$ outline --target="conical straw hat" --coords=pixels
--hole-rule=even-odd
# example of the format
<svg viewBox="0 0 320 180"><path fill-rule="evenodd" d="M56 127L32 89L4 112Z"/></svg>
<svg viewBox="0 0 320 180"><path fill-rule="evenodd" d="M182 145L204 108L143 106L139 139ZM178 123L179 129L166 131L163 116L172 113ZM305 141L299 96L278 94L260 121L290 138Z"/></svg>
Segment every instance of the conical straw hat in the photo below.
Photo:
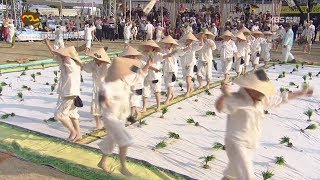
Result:
<svg viewBox="0 0 320 180"><path fill-rule="evenodd" d="M264 35L263 34L261 31L257 30L255 31L253 31L252 34L260 35Z"/></svg>
<svg viewBox="0 0 320 180"><path fill-rule="evenodd" d="M211 37L211 39L215 37L216 36L207 29L203 29L200 33L200 34L204 34L209 36L210 39Z"/></svg>
<svg viewBox="0 0 320 180"><path fill-rule="evenodd" d="M253 73L251 73L248 75L247 76L236 79L234 82L235 83L241 87L249 89L252 89L261 93L268 97L276 95L277 92L275 87L271 82L267 76L267 75L264 70L258 70Z"/></svg>
<svg viewBox="0 0 320 180"><path fill-rule="evenodd" d="M140 47L144 50L146 46L150 46L154 48L156 50L154 51L160 52L161 50L161 48L157 45L158 44L153 41L153 40L149 40L146 42L142 43Z"/></svg>
<svg viewBox="0 0 320 180"><path fill-rule="evenodd" d="M108 82L112 82L121 79L125 78L127 76L137 72L140 68L142 63L140 60L126 58L124 57L115 57L112 62L110 67L109 67L105 81Z"/></svg>
<svg viewBox="0 0 320 180"><path fill-rule="evenodd" d="M246 38L244 34L242 33L244 32L239 31L241 32L239 32L234 36L236 37L243 40L246 40Z"/></svg>
<svg viewBox="0 0 320 180"><path fill-rule="evenodd" d="M162 43L171 44L178 46L179 45L175 39L173 39L171 35L166 36L163 40L159 41Z"/></svg>
<svg viewBox="0 0 320 180"><path fill-rule="evenodd" d="M233 34L228 30L226 30L222 35L221 37L223 38L227 36L232 37L233 37Z"/></svg>
<svg viewBox="0 0 320 180"><path fill-rule="evenodd" d="M264 31L263 34L266 35L272 35L274 34L270 31Z"/></svg>
<svg viewBox="0 0 320 180"><path fill-rule="evenodd" d="M190 40L195 41L199 41L190 31L189 33L182 37L182 41Z"/></svg>
<svg viewBox="0 0 320 180"><path fill-rule="evenodd" d="M97 50L93 51L89 53L87 53L87 55L100 61L105 61L103 62L111 63L111 61L109 57L104 48L100 48Z"/></svg>
<svg viewBox="0 0 320 180"><path fill-rule="evenodd" d="M131 46L127 46L129 47L120 55L123 57L131 56L135 56L139 58L137 59L141 59L143 55L141 53Z"/></svg>
<svg viewBox="0 0 320 180"><path fill-rule="evenodd" d="M53 51L53 53L57 54L62 56L69 57L76 61L77 63L82 64L82 61L81 61L79 56L74 46L70 46L70 47L63 48Z"/></svg>
<svg viewBox="0 0 320 180"><path fill-rule="evenodd" d="M244 33L243 34L247 35L245 34L251 35L251 32L248 28L244 27L240 30Z"/></svg>

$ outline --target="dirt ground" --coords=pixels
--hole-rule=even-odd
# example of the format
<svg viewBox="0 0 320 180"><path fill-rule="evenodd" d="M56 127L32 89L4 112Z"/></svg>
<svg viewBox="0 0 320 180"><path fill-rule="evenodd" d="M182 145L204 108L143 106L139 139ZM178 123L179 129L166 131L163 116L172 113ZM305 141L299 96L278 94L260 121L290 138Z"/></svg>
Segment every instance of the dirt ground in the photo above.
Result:
<svg viewBox="0 0 320 180"><path fill-rule="evenodd" d="M66 174L55 169L48 167L36 164L26 161L21 160L15 157L5 153L1 152L0 153L0 180L50 180L61 179L76 180L81 179Z"/></svg>
<svg viewBox="0 0 320 180"><path fill-rule="evenodd" d="M8 44L1 42L0 47L0 64L8 61L14 61L35 60L39 60L44 59L52 57L46 46L41 42L17 42L14 48L10 48ZM320 55L320 44L319 42L313 45L313 49L310 55L302 53L302 47L295 45L292 52L295 57L297 61L305 61L317 63L320 63L319 57ZM108 52L116 50L120 50L124 48L124 44L123 41L116 41L112 42L112 41L103 40L102 45L109 47ZM273 59L281 59L281 48L277 51L272 51L271 55ZM70 46L72 45L77 47L77 43L80 47L85 42L81 40L78 44L76 41L67 41L65 46ZM101 47L100 43L97 42L93 42L93 50ZM141 42L136 41L130 44L135 47ZM52 43L53 45L53 40Z"/></svg>

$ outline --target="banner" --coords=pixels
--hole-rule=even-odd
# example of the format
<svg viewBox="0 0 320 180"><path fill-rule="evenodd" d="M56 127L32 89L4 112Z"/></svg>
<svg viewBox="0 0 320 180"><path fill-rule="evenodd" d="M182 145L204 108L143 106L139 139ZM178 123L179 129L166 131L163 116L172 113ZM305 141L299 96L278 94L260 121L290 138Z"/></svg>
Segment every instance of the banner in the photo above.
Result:
<svg viewBox="0 0 320 180"><path fill-rule="evenodd" d="M156 0L150 0L150 2L144 7L143 12L147 14L151 11L154 6L156 2Z"/></svg>
<svg viewBox="0 0 320 180"><path fill-rule="evenodd" d="M297 9L293 9L288 6L282 6L281 9L281 14L300 14L300 11ZM313 6L313 7L310 13L320 13L320 5L317 5ZM306 13L307 13L307 6L300 6L303 12Z"/></svg>
<svg viewBox="0 0 320 180"><path fill-rule="evenodd" d="M49 32L33 31L22 31L21 33L17 35L16 41L41 41L47 38L50 40L54 40L55 39L55 35L53 32ZM78 32L65 32L64 35L64 39L77 39L78 37ZM79 31L79 39L84 39L84 31Z"/></svg>

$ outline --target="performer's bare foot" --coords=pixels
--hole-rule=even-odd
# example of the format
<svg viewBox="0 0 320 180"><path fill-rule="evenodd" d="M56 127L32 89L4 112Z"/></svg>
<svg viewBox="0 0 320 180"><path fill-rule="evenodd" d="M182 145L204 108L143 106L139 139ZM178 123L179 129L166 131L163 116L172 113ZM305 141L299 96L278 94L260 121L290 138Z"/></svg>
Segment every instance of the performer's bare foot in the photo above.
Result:
<svg viewBox="0 0 320 180"><path fill-rule="evenodd" d="M107 167L107 165L106 164L101 161L100 161L97 166L100 168L105 172L109 174L111 174L114 170L114 168L110 167L111 168Z"/></svg>
<svg viewBox="0 0 320 180"><path fill-rule="evenodd" d="M82 135L81 134L77 134L76 136L72 141L72 142L76 142L82 139Z"/></svg>
<svg viewBox="0 0 320 180"><path fill-rule="evenodd" d="M95 125L97 126L93 129L94 131L103 129L103 127L100 123L100 125Z"/></svg>
<svg viewBox="0 0 320 180"><path fill-rule="evenodd" d="M190 93L186 93L185 97L188 97L186 98L190 97Z"/></svg>
<svg viewBox="0 0 320 180"><path fill-rule="evenodd" d="M71 141L75 138L77 134L75 133L70 133L69 137L65 140L70 141Z"/></svg>
<svg viewBox="0 0 320 180"><path fill-rule="evenodd" d="M146 110L148 109L144 108L139 112L142 113L146 112Z"/></svg>
<svg viewBox="0 0 320 180"><path fill-rule="evenodd" d="M210 87L209 88L209 84L208 83L205 87L208 91Z"/></svg>
<svg viewBox="0 0 320 180"><path fill-rule="evenodd" d="M132 176L132 173L126 168L121 168L120 170L121 174L125 175L126 176Z"/></svg>
<svg viewBox="0 0 320 180"><path fill-rule="evenodd" d="M201 84L197 89L199 90L203 88L203 86Z"/></svg>
<svg viewBox="0 0 320 180"><path fill-rule="evenodd" d="M156 108L158 109L155 111L160 112L161 111L161 107L160 106Z"/></svg>

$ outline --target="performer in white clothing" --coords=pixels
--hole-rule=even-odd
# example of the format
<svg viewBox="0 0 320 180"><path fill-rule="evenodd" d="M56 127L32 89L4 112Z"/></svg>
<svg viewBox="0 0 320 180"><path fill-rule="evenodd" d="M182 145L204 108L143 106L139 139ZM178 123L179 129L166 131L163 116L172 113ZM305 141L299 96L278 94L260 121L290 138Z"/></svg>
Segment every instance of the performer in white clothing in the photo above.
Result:
<svg viewBox="0 0 320 180"><path fill-rule="evenodd" d="M260 61L261 51L261 45L265 43L266 43L266 39L264 37L263 33L260 31L256 31L252 32L252 34L255 38L251 46L251 50L252 54L251 58L254 70L256 70L258 66Z"/></svg>
<svg viewBox="0 0 320 180"><path fill-rule="evenodd" d="M161 70L162 66L162 61L168 57L172 55L172 52L167 55L159 52L161 52L161 48L152 40L147 40L149 41L145 42L141 45L141 48L143 51L144 58L143 56L144 61L146 61L151 58L153 59L153 62L151 66L150 65L150 70L146 78L144 83L143 94L143 108L141 112L145 112L147 108L147 99L151 97L151 93L155 93L154 94L156 98L157 108L158 113L161 109L161 99L160 94L161 90L162 78L162 74Z"/></svg>
<svg viewBox="0 0 320 180"><path fill-rule="evenodd" d="M141 78L141 79L131 86L130 106L131 110L131 115L127 120L132 123L134 123L139 117L140 113L138 109L138 107L141 107L142 98L144 83L145 78ZM142 63L137 67L142 68L146 63L146 62L142 60L143 55L138 51L131 46L127 46L129 47L121 54L122 57L139 60Z"/></svg>
<svg viewBox="0 0 320 180"><path fill-rule="evenodd" d="M220 51L220 55L222 67L222 72L224 75L224 80L227 81L229 80L229 73L231 69L232 65L232 62L233 58L237 52L237 48L234 41L232 40L233 34L228 30L226 31L225 31L221 37L223 38L223 40L220 46L218 46L218 50Z"/></svg>
<svg viewBox="0 0 320 180"><path fill-rule="evenodd" d="M85 51L86 53L90 51L91 51L92 42L94 35L95 27L93 25L89 25L89 24L88 22L85 26L84 33L85 33L84 37L85 36L84 38L86 43L86 47Z"/></svg>
<svg viewBox="0 0 320 180"><path fill-rule="evenodd" d="M213 51L216 50L216 45L214 41L212 39L216 38L214 37L216 36L206 29L205 29L201 32L200 33L200 37L202 44L203 47L198 51L199 56L198 67L197 77L198 79L199 85L198 89L201 89L203 86L203 80L206 80L206 89L209 89L210 82L212 78L213 57Z"/></svg>
<svg viewBox="0 0 320 180"><path fill-rule="evenodd" d="M190 32L183 37L182 37L180 41L181 43L181 47L186 50L184 55L180 57L181 64L182 68L183 77L186 79L187 89L186 97L189 97L193 90L193 85L192 78L194 74L194 72L197 72L198 70L196 63L195 52L201 49L202 47L202 43L197 43L197 41L200 41Z"/></svg>
<svg viewBox="0 0 320 180"><path fill-rule="evenodd" d="M131 92L131 86L145 77L147 74L150 64L152 64L152 59L150 58L147 62L146 66L144 66L142 70L138 67L140 63L140 60L131 59L120 57L116 57L109 68L108 73L106 79L106 83L103 90L101 94L100 102L105 106L106 118L104 118L104 123L106 130L108 134L98 145L103 154L102 158L98 164L98 167L102 168L106 173L112 173L112 168L107 166L108 157L111 155L116 144L119 146L120 171L124 176L130 176L132 175L126 166L126 156L128 147L133 144L132 138L126 130L124 124L126 119L130 114L129 100Z"/></svg>
<svg viewBox="0 0 320 180"><path fill-rule="evenodd" d="M89 62L84 65L83 70L88 73L92 73L93 85L93 90L91 108L91 113L94 117L96 122L96 126L94 130L97 130L103 128L102 119L102 108L99 102L99 93L103 85L105 77L106 77L111 61L109 57L105 51L103 47L93 52L86 54L90 57L94 58L94 60Z"/></svg>
<svg viewBox="0 0 320 180"><path fill-rule="evenodd" d="M171 56L167 56L167 58L164 58L163 64L164 78L165 85L167 89L167 98L164 104L168 104L170 100L174 99L176 95L175 96L174 86L177 80L178 68L177 58L178 56L182 56L184 54L184 50L176 48L180 45L169 35L160 42L165 46L161 49L163 49L163 54L171 54Z"/></svg>
<svg viewBox="0 0 320 180"><path fill-rule="evenodd" d="M282 62L286 63L288 60L289 59L293 61L295 61L295 59L291 52L290 52L294 42L294 34L292 30L292 28L290 24L286 24L284 25L286 33L285 34L282 43L282 54L283 58Z"/></svg>
<svg viewBox="0 0 320 180"><path fill-rule="evenodd" d="M241 30L245 36L246 37L245 50L244 60L243 69L243 74L247 73L246 72L247 67L249 66L251 55L251 47L253 40L254 42L254 38L251 34L251 31L245 27L244 26Z"/></svg>
<svg viewBox="0 0 320 180"><path fill-rule="evenodd" d="M57 50L54 50L50 44L49 40L45 40L45 43L60 65L60 69L61 73L60 83L59 87L57 91L61 97L60 103L58 105L56 109L55 115L55 119L59 120L63 125L65 127L69 130L70 134L67 140L73 142L83 139L80 131L79 116L78 111L76 106L76 99L79 99L80 94L80 90L81 78L80 76L81 68L83 65L78 54L73 46Z"/></svg>
<svg viewBox="0 0 320 180"><path fill-rule="evenodd" d="M244 66L245 64L244 60L247 50L246 52L247 45L246 38L244 34L240 31L234 36L238 39L236 40L237 52L235 58L236 69L237 77L239 77L244 70Z"/></svg>
<svg viewBox="0 0 320 180"><path fill-rule="evenodd" d="M269 62L271 57L270 53L272 46L272 35L273 35L271 31L265 31L263 32L264 36L265 40L266 40L265 42L261 44L261 59L263 59L265 66L266 66L268 62Z"/></svg>
<svg viewBox="0 0 320 180"><path fill-rule="evenodd" d="M267 76L267 74L262 70L258 70L246 76L237 79L233 82L241 87L237 92L231 93L227 84L223 84L221 90L223 94L216 102L216 108L219 112L223 112L227 114L227 120L225 140L226 151L229 161L228 165L224 173L224 180L234 179L241 180L251 180L256 179L253 167L252 158L257 146L260 135L261 135L262 123L264 116L264 111L277 106L291 99L305 95L312 95L313 91L312 88L297 92L289 92L285 91L278 95L276 89Z"/></svg>

